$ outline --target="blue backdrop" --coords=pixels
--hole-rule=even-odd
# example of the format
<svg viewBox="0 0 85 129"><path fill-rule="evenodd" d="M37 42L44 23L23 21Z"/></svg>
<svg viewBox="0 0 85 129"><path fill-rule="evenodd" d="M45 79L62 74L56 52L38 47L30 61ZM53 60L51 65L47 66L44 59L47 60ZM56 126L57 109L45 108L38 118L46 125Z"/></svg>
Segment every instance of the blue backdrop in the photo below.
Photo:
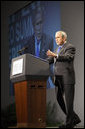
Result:
<svg viewBox="0 0 85 129"><path fill-rule="evenodd" d="M48 34L53 37L54 41L54 50L56 46L55 39L55 32L61 29L61 25L60 12L60 2L58 1L35 1L19 10L10 16L9 17L9 72L11 67L11 62L12 58L19 56L18 51L19 50L26 45L26 43L29 37L30 36L34 33L33 30L33 28L31 18L31 14L32 10L40 6L44 7L43 8L44 16L45 21L44 19L43 31L47 34ZM14 91L13 89L13 85L10 81L10 95L13 95ZM50 82L50 86L46 87L49 88L53 88L54 86L50 79L49 78Z"/></svg>

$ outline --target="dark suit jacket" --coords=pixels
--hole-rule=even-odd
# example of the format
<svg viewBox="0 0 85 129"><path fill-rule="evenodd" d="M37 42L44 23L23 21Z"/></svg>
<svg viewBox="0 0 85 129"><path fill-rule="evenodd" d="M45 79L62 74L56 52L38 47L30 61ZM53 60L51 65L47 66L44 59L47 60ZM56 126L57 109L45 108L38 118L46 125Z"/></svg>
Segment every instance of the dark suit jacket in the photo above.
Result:
<svg viewBox="0 0 85 129"><path fill-rule="evenodd" d="M65 43L61 49L59 53L59 55L57 59L56 57L56 61L54 65L55 67L54 66L54 70L56 77L58 75L63 77L64 84L75 84L75 79L74 64L74 60L75 52L75 48L72 44L68 43ZM53 63L54 63L54 59L55 58L51 57L49 58L48 59L50 64ZM56 50L53 52L57 54L57 47Z"/></svg>
<svg viewBox="0 0 85 129"><path fill-rule="evenodd" d="M40 58L46 59L47 57L46 53L49 48L52 52L53 50L53 38L48 35L47 35L43 33L41 40L40 54ZM27 45L28 47L28 48L25 52L25 53L29 53L33 55L35 55L35 40L34 35L32 36L28 39L26 47Z"/></svg>

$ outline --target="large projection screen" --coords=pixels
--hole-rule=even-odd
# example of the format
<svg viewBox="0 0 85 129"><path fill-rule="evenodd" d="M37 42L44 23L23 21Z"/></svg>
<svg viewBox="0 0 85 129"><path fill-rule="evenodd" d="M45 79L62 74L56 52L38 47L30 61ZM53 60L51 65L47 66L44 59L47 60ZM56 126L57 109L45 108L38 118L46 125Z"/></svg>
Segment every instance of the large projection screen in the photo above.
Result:
<svg viewBox="0 0 85 129"><path fill-rule="evenodd" d="M41 53L40 58L46 59L46 51L49 49L53 51L54 50L56 46L55 39L55 32L61 29L60 9L60 2L58 1L35 1L18 10L14 13L9 16L9 72L11 67L11 62L12 58L19 56L19 55L18 51L24 47L28 47L28 49L24 52L21 54L28 53L35 55L36 53L36 44L37 38L35 37L41 38L41 40L39 40L40 44L40 49ZM50 77L49 78L47 82L47 88L54 88L54 86ZM13 88L13 85L10 81L10 93L12 96L14 92ZM37 15L36 16L37 12L42 14L41 15L41 17L39 14ZM53 73L53 66L52 68L51 67Z"/></svg>

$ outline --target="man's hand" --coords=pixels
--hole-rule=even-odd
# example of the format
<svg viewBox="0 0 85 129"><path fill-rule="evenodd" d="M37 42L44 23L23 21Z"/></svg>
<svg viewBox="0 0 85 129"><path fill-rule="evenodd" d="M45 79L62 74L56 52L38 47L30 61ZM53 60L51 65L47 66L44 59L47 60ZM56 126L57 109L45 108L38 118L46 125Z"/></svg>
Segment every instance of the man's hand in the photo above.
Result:
<svg viewBox="0 0 85 129"><path fill-rule="evenodd" d="M47 56L57 57L57 55L51 51L49 49L46 54L47 54Z"/></svg>

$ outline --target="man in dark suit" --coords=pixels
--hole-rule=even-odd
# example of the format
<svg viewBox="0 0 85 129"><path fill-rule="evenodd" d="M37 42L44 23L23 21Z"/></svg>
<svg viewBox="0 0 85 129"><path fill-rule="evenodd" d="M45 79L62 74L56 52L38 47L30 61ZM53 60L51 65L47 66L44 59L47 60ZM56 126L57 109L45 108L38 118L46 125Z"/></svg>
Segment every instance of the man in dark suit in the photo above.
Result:
<svg viewBox="0 0 85 129"><path fill-rule="evenodd" d="M43 11L44 11L42 7L40 6L38 7L33 10L32 9L31 18L33 27L33 31L34 31L33 35L28 38L27 45L26 43L28 50L27 48L25 52L28 53L29 53L41 58L46 59L47 57L46 53L49 48L52 52L53 48L53 39L52 37L48 35L43 32L43 28L44 16Z"/></svg>
<svg viewBox="0 0 85 129"><path fill-rule="evenodd" d="M54 63L54 67L55 81L55 86L58 86L57 98L58 102L61 107L63 111L66 115L66 122L65 124L60 126L60 128L72 128L77 124L81 122L80 118L78 116L74 111L73 109L74 95L74 90L75 78L74 65L73 67L74 62L75 52L75 48L72 44L68 43L67 43L66 39L67 41L67 35L66 33L62 31L58 31L57 33L56 31L55 38L56 42L58 46L58 48L53 52L49 50L47 52L48 57L49 57L48 59L50 64L53 63ZM65 92L65 99L64 101L63 95Z"/></svg>

